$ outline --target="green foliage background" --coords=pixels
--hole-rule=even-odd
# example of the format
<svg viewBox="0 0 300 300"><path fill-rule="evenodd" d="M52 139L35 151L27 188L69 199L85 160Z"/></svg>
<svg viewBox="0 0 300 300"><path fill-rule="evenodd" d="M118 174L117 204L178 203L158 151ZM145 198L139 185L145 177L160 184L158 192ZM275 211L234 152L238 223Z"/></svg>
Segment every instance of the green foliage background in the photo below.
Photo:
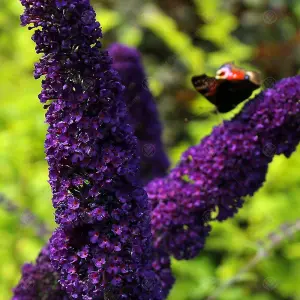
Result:
<svg viewBox="0 0 300 300"><path fill-rule="evenodd" d="M297 24L300 24L300 4L296 1L255 1L187 0L165 1L116 0L104 1L93 1L104 32L104 43L107 47L110 42L117 41L138 47L142 53L151 88L156 98L165 128L164 140L174 166L181 152L191 145L197 143L225 118L230 118L236 111L222 116L212 113L212 106L193 92L190 82L190 76L206 72L210 74L222 63L234 60L237 64L254 69L259 68L267 79L276 79L298 73L300 56ZM38 235L31 221L24 219L24 210L30 210L51 229L55 228L50 190L47 180L47 167L44 157L43 143L45 135L44 111L37 98L41 84L32 78L33 64L38 58L34 51L34 44L31 40L31 33L19 26L19 16L22 10L18 0L0 2L0 192L20 207L19 211L12 212L0 206L0 299L6 300L12 296L11 289L19 281L21 264L34 260L46 239ZM189 261L173 261L172 267L177 280L168 300L200 300L214 294L231 278L236 277L237 281L224 288L216 298L228 300L239 299L259 300L280 299L300 299L299 271L300 267L300 234L296 233L291 239L285 239L262 260L240 276L235 277L255 255L263 243L270 243L274 238L270 233L284 234L282 225L295 222L300 216L300 149L289 158L276 157L271 165L264 187L253 197L247 201L235 218L222 223L214 223L212 232L202 253L196 259ZM262 55L262 44L270 49Z"/></svg>

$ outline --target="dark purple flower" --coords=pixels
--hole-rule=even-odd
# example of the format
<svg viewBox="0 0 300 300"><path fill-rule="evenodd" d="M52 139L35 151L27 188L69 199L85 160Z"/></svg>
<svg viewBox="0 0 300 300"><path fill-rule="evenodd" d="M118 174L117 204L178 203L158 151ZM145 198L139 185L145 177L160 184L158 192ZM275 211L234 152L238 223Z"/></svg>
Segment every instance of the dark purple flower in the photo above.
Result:
<svg viewBox="0 0 300 300"><path fill-rule="evenodd" d="M160 177L165 176L170 164L162 143L162 127L153 97L148 87L146 76L139 52L135 48L131 48L117 43L110 46L108 50L113 59L113 67L120 74L122 82L125 86L124 96L130 117L130 122L134 128L134 132L138 139L141 158L141 173L144 183L156 177Z"/></svg>
<svg viewBox="0 0 300 300"><path fill-rule="evenodd" d="M54 270L51 264L49 256L49 250L47 246L46 246L39 255L37 259L36 264L24 264L22 271L22 277L18 285L13 290L14 294L12 300L36 300L41 299L50 300L54 299L61 300L65 300L69 299L64 291L60 287L58 283L59 276Z"/></svg>
<svg viewBox="0 0 300 300"><path fill-rule="evenodd" d="M171 264L170 255L163 251L156 248L154 252L152 266L156 275L162 286L163 299L166 299L172 287L175 282L175 279L172 273L171 268ZM144 282L145 286L149 285L149 282L147 278ZM152 281L154 284L153 280Z"/></svg>
<svg viewBox="0 0 300 300"><path fill-rule="evenodd" d="M139 179L139 158L136 139L129 123L125 102L121 96L123 87L120 83L116 72L111 68L111 59L107 52L102 52L100 39L102 35L99 24L95 19L95 14L88 0L52 0L28 1L20 0L25 7L22 23L36 29L33 38L36 44L36 52L44 54L35 69L35 78L46 75L42 82L42 91L38 99L47 106L46 121L49 125L45 143L46 155L49 166L49 182L52 188L56 222L60 225L50 239L50 257L52 265L59 275L59 283L72 299L100 299L106 296L115 299L162 299L161 289L156 276L152 269L152 253L150 223L150 213L147 197ZM145 288L141 282L147 279L153 283L151 287ZM137 232L133 237L131 231Z"/></svg>
<svg viewBox="0 0 300 300"><path fill-rule="evenodd" d="M187 259L196 256L203 247L210 228L211 212L217 211L216 219L221 221L233 216L242 205L245 196L252 196L264 183L268 166L275 155L283 154L288 157L292 154L299 142L300 138L300 76L280 80L273 88L268 89L246 104L243 110L230 121L225 121L220 126L216 127L210 135L204 138L200 144L191 148L184 152L177 167L173 169L167 177L150 182L146 188L150 200L152 204L152 231L155 241L155 247L163 250L178 259Z"/></svg>

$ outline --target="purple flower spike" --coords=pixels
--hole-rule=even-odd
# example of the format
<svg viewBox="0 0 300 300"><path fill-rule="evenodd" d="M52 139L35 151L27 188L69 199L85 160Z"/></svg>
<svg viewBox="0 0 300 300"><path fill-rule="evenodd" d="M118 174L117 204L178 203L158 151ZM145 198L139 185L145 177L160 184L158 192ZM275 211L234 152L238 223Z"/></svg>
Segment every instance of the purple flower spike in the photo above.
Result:
<svg viewBox="0 0 300 300"><path fill-rule="evenodd" d="M243 110L232 119L215 128L211 134L203 139L199 145L190 148L184 153L178 166L172 170L166 178L154 180L147 185L146 189L152 205L152 231L155 242L155 247L163 250L178 259L187 259L196 256L203 247L210 228L211 212L217 211L216 219L221 221L233 216L242 205L245 196L252 196L264 183L268 166L275 155L283 154L289 157L298 145L300 138L300 76L280 80L272 89L268 89L246 104Z"/></svg>
<svg viewBox="0 0 300 300"><path fill-rule="evenodd" d="M125 86L124 96L130 115L130 122L133 127L139 142L139 147L141 158L141 175L145 183L154 178L165 176L170 164L162 143L162 127L153 97L149 89L145 73L139 52L135 48L131 48L117 43L110 46L108 50L113 59L113 67L120 74L122 82Z"/></svg>
<svg viewBox="0 0 300 300"><path fill-rule="evenodd" d="M49 170L49 182L52 188L56 222L60 225L50 239L50 259L55 271L59 274L59 284L71 299L124 299L157 300L162 299L162 293L157 276L152 268L152 253L150 223L150 212L147 196L139 179L139 159L137 140L129 123L125 102L121 96L123 87L119 82L118 73L111 68L111 59L107 52L102 52L100 39L102 35L99 23L95 19L95 13L87 0L20 0L26 10L21 19L23 25L29 25L36 29L33 38L36 44L36 52L44 54L35 69L35 79L45 75L42 84L42 91L38 99L47 106L46 121L49 125L45 146ZM146 287L142 283L146 280L152 283Z"/></svg>
<svg viewBox="0 0 300 300"><path fill-rule="evenodd" d="M162 126L160 122L156 105L147 83L146 76L140 55L137 49L128 47L124 45L115 43L108 50L113 59L113 68L118 71L125 87L124 95L130 117L130 122L135 130L135 134L138 138L139 146L141 157L141 174L144 183L156 177L161 177L165 175L170 164L167 156L164 150L162 142ZM166 298L175 281L171 271L171 264L169 255L156 247L154 253L154 259L152 265L157 277L162 284L163 292L163 298ZM144 197L144 190L137 190L135 196L139 199ZM146 287L154 284L147 280L142 284ZM118 229L115 227L116 234Z"/></svg>
<svg viewBox="0 0 300 300"><path fill-rule="evenodd" d="M155 249L153 263L152 261L152 266L157 277L160 282L161 282L162 286L163 299L166 299L172 287L175 282L175 279L172 273L171 268L171 264L170 255L163 251L158 249ZM146 280L143 285L147 285L149 284Z"/></svg>
<svg viewBox="0 0 300 300"><path fill-rule="evenodd" d="M22 277L18 285L14 289L13 300L34 300L41 299L50 300L54 299L61 300L65 300L69 299L67 295L60 287L58 283L59 276L54 270L51 264L49 257L49 250L46 246L41 252L38 257L35 265L31 264L25 264L22 269Z"/></svg>

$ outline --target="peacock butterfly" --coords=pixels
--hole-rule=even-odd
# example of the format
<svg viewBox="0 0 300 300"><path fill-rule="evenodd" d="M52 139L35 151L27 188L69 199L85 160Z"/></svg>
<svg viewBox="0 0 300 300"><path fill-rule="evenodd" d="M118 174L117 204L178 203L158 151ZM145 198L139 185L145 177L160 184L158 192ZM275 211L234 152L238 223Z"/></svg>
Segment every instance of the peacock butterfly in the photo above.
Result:
<svg viewBox="0 0 300 300"><path fill-rule="evenodd" d="M192 83L196 90L205 97L213 104L214 104L220 113L225 113L230 111L236 107L239 104L251 96L252 92L261 86L261 78L260 73L253 71L248 71L236 66L232 63L226 63L217 70L215 77L211 77L204 74L192 77Z"/></svg>

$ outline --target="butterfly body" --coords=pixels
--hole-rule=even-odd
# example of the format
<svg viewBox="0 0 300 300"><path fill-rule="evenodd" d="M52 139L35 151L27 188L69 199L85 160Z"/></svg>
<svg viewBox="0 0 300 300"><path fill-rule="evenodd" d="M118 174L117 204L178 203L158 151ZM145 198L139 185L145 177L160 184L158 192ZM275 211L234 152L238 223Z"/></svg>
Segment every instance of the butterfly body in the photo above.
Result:
<svg viewBox="0 0 300 300"><path fill-rule="evenodd" d="M260 87L261 83L260 74L252 71L247 71L230 63L222 66L216 71L216 77L211 77L204 74L192 77L192 82L196 90L205 97L213 104L215 105L220 113L225 113L230 111L243 101L250 97L253 91Z"/></svg>

